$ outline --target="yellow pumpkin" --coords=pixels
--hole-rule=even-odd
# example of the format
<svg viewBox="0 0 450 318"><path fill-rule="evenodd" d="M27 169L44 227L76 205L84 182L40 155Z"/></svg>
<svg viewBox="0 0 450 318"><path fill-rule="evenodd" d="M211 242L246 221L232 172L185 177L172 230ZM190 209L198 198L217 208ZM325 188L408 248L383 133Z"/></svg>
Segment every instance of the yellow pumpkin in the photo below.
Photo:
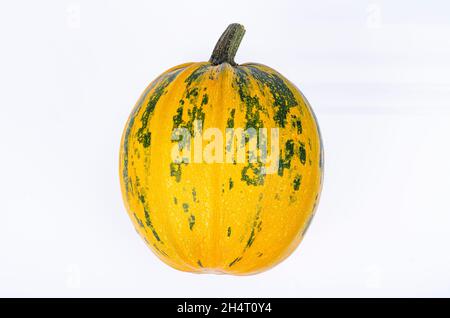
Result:
<svg viewBox="0 0 450 318"><path fill-rule="evenodd" d="M137 102L126 124L121 143L120 156L120 182L125 206L138 233L161 260L179 270L198 273L221 273L239 275L254 274L270 268L290 255L301 241L313 217L321 191L323 158L322 144L318 124L308 101L295 86L275 70L260 64L250 63L238 65L233 60L245 30L240 24L231 24L219 40L209 61L183 64L169 69L154 80L145 90ZM262 152L270 153L271 162Z"/></svg>

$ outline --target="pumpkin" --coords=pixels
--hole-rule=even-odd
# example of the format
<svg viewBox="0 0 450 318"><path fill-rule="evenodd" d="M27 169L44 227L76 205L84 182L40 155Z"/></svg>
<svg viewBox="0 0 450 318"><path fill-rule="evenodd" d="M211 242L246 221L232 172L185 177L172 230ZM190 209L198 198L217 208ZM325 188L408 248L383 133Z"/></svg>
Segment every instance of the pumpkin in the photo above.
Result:
<svg viewBox="0 0 450 318"><path fill-rule="evenodd" d="M156 78L144 91L133 109L124 129L120 151L120 177L122 194L127 211L138 233L153 252L164 262L176 269L187 272L244 275L258 273L274 266L292 253L303 238L315 212L321 191L323 163L323 150L318 124L308 101L296 87L278 72L264 65L252 63L238 65L233 60L245 30L240 24L231 24L218 41L209 62L187 63L173 67ZM272 163L260 154L271 152ZM183 134L188 136L181 143Z"/></svg>

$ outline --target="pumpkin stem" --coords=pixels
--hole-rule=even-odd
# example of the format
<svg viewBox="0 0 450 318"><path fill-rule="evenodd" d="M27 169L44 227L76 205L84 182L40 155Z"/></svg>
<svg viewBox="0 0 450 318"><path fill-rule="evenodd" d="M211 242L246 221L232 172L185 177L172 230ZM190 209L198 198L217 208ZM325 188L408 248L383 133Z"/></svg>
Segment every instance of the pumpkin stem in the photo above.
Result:
<svg viewBox="0 0 450 318"><path fill-rule="evenodd" d="M236 54L242 39L245 33L245 29L243 25L234 23L228 26L219 39L214 49L210 59L210 63L214 65L218 65L226 62L234 66L237 65L234 61L234 58Z"/></svg>

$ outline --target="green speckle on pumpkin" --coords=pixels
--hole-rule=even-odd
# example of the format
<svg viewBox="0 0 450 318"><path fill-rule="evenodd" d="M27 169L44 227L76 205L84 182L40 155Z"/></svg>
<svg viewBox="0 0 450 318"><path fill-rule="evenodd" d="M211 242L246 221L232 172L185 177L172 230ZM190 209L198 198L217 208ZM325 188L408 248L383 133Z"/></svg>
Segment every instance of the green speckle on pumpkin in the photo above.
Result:
<svg viewBox="0 0 450 318"><path fill-rule="evenodd" d="M153 244L154 248L161 254L167 257L168 257L168 254L161 249L155 244Z"/></svg>
<svg viewBox="0 0 450 318"><path fill-rule="evenodd" d="M300 119L299 118L296 122L297 133L300 134L302 134L303 129L302 128L302 123Z"/></svg>
<svg viewBox="0 0 450 318"><path fill-rule="evenodd" d="M262 225L262 221L260 221L260 216L262 208L259 206L257 209L257 210L254 221L252 225L250 236L244 249L244 251L250 247L251 247L256 237L256 232L260 232L262 228L261 225Z"/></svg>
<svg viewBox="0 0 450 318"><path fill-rule="evenodd" d="M174 162L170 163L170 176L175 177L176 182L180 182L181 178L181 163L172 163Z"/></svg>
<svg viewBox="0 0 450 318"><path fill-rule="evenodd" d="M260 114L265 112L264 108L260 105L259 99L257 95L252 96L248 87L249 84L248 75L243 69L236 69L236 83L238 87L238 92L240 99L245 105L245 118L246 120L245 129L253 128L256 129L264 127Z"/></svg>
<svg viewBox="0 0 450 318"><path fill-rule="evenodd" d="M145 148L149 147L151 144L151 132L144 132L146 133L142 133L138 138L138 140L142 145Z"/></svg>
<svg viewBox="0 0 450 318"><path fill-rule="evenodd" d="M144 101L148 96L155 86L158 86L153 93L152 96L147 104L145 111L141 119L142 125L138 132L138 139L140 134L144 134L147 126L150 115L152 114L158 100L163 93L165 88L170 84L183 69L180 69L165 75L154 81L146 90L131 113L129 121L125 130L123 146L124 153L123 158L123 169L122 176L126 192L128 193L130 189L131 181L129 178L128 170L129 150L129 146L130 136L136 120L136 116L143 106Z"/></svg>
<svg viewBox="0 0 450 318"><path fill-rule="evenodd" d="M290 112L290 108L298 105L294 95L287 85L281 77L274 73L269 73L262 70L254 66L248 65L247 67L250 71L251 75L255 77L258 82L262 85L267 86L271 93L274 100L273 105L275 111L274 120L280 127L284 128L286 124L286 118L289 112Z"/></svg>
<svg viewBox="0 0 450 318"><path fill-rule="evenodd" d="M229 267L231 267L241 260L242 258L243 257L239 257L235 259L229 264Z"/></svg>
<svg viewBox="0 0 450 318"><path fill-rule="evenodd" d="M195 216L191 214L189 218L189 229L192 231L195 224Z"/></svg>
<svg viewBox="0 0 450 318"><path fill-rule="evenodd" d="M296 175L293 182L293 187L295 191L298 191L300 187L301 183L302 177L301 175Z"/></svg>
<svg viewBox="0 0 450 318"><path fill-rule="evenodd" d="M285 146L285 154L283 158L283 152L284 151L280 150L278 175L283 177L283 170L285 169L289 169L291 165L291 161L293 157L295 152L294 149L294 143L292 139L286 141Z"/></svg>
<svg viewBox="0 0 450 318"><path fill-rule="evenodd" d="M230 115L228 119L227 120L227 128L234 128L235 123L234 121L235 113L235 109L233 109L230 111Z"/></svg>
<svg viewBox="0 0 450 318"><path fill-rule="evenodd" d="M200 77L208 70L208 66L210 65L202 65L194 71L186 78L185 83L187 83L187 86L189 86L193 84L194 82L198 82Z"/></svg>
<svg viewBox="0 0 450 318"><path fill-rule="evenodd" d="M249 238L246 245L246 248L251 247L252 243L253 244L255 237L255 230L253 227Z"/></svg>
<svg viewBox="0 0 450 318"><path fill-rule="evenodd" d="M141 126L138 130L136 135L138 140L144 147L148 147L150 144L150 133L148 130L149 122L152 116L155 109L156 105L161 97L165 92L165 90L170 83L175 79L182 69L174 71L168 74L168 76L160 80L159 85L155 89L153 93L150 97L145 109L144 113L142 114L141 121Z"/></svg>
<svg viewBox="0 0 450 318"><path fill-rule="evenodd" d="M136 214L135 212L134 215L135 219L139 226L143 228L144 226L142 221Z"/></svg>
<svg viewBox="0 0 450 318"><path fill-rule="evenodd" d="M208 102L208 95L206 94L204 94L202 99L201 104L202 106L207 104Z"/></svg>
<svg viewBox="0 0 450 318"><path fill-rule="evenodd" d="M176 115L173 116L173 129L178 128L179 128L181 123L182 123L183 107L184 106L180 106L176 111Z"/></svg>
<svg viewBox="0 0 450 318"><path fill-rule="evenodd" d="M262 163L260 162L258 163L250 163L242 169L241 174L241 180L246 182L247 184L248 185L259 186L264 184L265 174L262 173L261 170Z"/></svg>
<svg viewBox="0 0 450 318"><path fill-rule="evenodd" d="M198 87L194 87L186 90L186 98L192 103L194 103L197 98L199 93L198 92Z"/></svg>
<svg viewBox="0 0 450 318"><path fill-rule="evenodd" d="M304 165L306 161L306 151L305 144L302 142L300 142L299 151L299 157L302 164Z"/></svg>
<svg viewBox="0 0 450 318"><path fill-rule="evenodd" d="M144 213L146 221L146 225L149 227L157 241L161 241L161 240L153 225L150 217L150 213L148 209L145 206L144 209Z"/></svg>

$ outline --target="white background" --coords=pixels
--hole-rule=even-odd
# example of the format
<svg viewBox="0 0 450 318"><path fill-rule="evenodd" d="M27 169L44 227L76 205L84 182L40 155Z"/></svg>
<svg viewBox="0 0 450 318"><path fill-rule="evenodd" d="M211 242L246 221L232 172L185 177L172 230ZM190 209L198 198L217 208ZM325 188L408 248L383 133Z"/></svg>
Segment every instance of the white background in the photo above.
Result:
<svg viewBox="0 0 450 318"><path fill-rule="evenodd" d="M208 1L22 1L0 2L0 296L89 296L178 297L223 296L227 297L404 296L450 296L450 153L449 149L450 123L450 6L447 1ZM259 62L273 67L295 83L309 99L319 120L325 144L325 183L317 215L303 243L293 255L274 269L258 275L245 277L188 274L173 270L158 260L135 233L122 204L118 173L118 152L122 130L133 105L146 85L164 70L183 62L207 60L218 37L231 21L245 24L247 32L236 58L238 62Z"/></svg>

